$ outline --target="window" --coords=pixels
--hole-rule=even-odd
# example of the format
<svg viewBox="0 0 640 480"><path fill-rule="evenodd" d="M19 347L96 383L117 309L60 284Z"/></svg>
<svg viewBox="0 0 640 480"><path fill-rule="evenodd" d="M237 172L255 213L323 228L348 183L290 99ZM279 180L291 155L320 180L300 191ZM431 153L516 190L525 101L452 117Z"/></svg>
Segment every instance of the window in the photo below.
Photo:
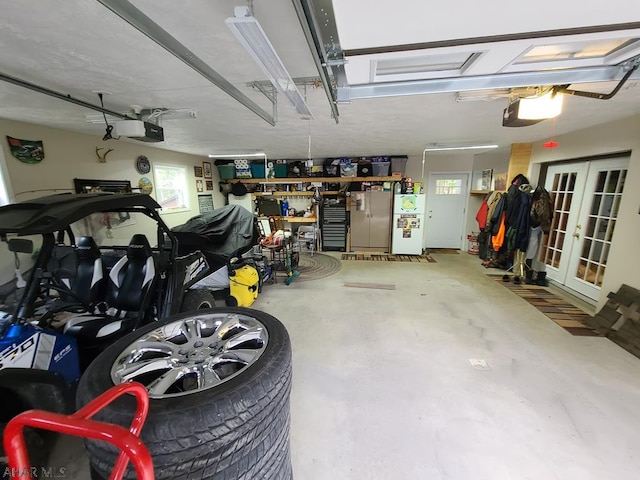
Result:
<svg viewBox="0 0 640 480"><path fill-rule="evenodd" d="M0 149L0 206L5 205L10 203L9 193L5 179L7 178L6 166L4 157L1 147Z"/></svg>
<svg viewBox="0 0 640 480"><path fill-rule="evenodd" d="M435 195L460 195L462 192L462 179L440 179L436 181L436 188Z"/></svg>
<svg viewBox="0 0 640 480"><path fill-rule="evenodd" d="M187 183L187 171L186 167L180 166L158 165L154 165L154 173L156 185L156 199L161 206L163 213L179 211L183 211L189 208L189 199Z"/></svg>

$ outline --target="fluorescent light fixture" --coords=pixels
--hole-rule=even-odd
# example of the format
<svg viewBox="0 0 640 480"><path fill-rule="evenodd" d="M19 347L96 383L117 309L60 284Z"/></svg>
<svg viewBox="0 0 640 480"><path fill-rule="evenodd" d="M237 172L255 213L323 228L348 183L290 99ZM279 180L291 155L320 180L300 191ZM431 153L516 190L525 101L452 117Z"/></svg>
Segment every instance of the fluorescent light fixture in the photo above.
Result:
<svg viewBox="0 0 640 480"><path fill-rule="evenodd" d="M258 21L252 16L248 7L240 6L234 8L234 17L227 18L225 22L232 32L262 70L269 80L281 93L287 97L302 118L309 119L313 117L303 98Z"/></svg>
<svg viewBox="0 0 640 480"><path fill-rule="evenodd" d="M547 93L538 97L522 98L519 101L518 118L525 120L539 120L553 118L560 114L562 110L563 100L563 95L559 93L554 93L552 90Z"/></svg>
<svg viewBox="0 0 640 480"><path fill-rule="evenodd" d="M450 146L443 146L433 145L435 146L425 148L423 152L453 151L460 150L489 149L493 149L499 146L495 144L483 144L481 145L472 145Z"/></svg>
<svg viewBox="0 0 640 480"><path fill-rule="evenodd" d="M263 152L253 152L253 153L231 154L209 154L208 157L211 158L233 158L240 159L250 157L262 157L266 158L266 154Z"/></svg>

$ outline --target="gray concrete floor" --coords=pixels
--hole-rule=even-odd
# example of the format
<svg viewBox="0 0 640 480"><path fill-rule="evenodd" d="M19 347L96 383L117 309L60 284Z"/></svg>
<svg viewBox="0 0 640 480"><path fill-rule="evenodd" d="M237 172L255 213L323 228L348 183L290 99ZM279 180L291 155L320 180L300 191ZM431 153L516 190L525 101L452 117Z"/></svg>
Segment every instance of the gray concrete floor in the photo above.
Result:
<svg viewBox="0 0 640 480"><path fill-rule="evenodd" d="M605 338L572 336L487 275L477 258L464 253L457 255L434 255L438 263L343 262L341 273L316 281L267 286L253 307L273 314L285 324L292 339L294 367L291 438L294 478L298 480L522 480L636 479L640 470L639 442L640 422L640 361ZM71 478L86 478L86 460L78 458L79 444L71 441L59 448L53 464L66 464ZM395 283L396 291L346 288L344 282ZM485 360L486 367L471 366L471 360Z"/></svg>
<svg viewBox="0 0 640 480"><path fill-rule="evenodd" d="M464 253L457 255L434 255L438 263L343 262L342 272L323 280L268 287L253 307L273 314L287 326L292 340L294 369L291 440L295 478L304 480L423 479L495 480L502 479L636 479L640 470L639 442L640 422L640 361L605 338L572 336L487 275L477 258ZM395 291L345 288L344 282L396 283ZM470 359L485 360L487 368L472 367Z"/></svg>

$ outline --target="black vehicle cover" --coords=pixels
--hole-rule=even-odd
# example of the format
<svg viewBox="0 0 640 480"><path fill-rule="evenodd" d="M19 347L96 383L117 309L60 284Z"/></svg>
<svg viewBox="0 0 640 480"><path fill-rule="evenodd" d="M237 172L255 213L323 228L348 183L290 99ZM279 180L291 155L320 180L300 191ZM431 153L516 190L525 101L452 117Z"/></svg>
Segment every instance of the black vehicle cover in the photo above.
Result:
<svg viewBox="0 0 640 480"><path fill-rule="evenodd" d="M240 205L227 205L216 210L193 217L183 224L175 227L171 230L178 239L179 250L178 254L184 255L196 250L202 251L213 270L225 264L232 254L239 251L241 253L248 250L257 243L257 231L253 214Z"/></svg>

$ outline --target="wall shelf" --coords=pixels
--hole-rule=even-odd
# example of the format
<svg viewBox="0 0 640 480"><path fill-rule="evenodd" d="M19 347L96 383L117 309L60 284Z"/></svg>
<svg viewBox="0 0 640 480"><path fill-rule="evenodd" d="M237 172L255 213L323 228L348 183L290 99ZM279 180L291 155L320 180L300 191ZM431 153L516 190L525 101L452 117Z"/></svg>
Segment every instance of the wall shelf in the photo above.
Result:
<svg viewBox="0 0 640 480"><path fill-rule="evenodd" d="M265 184L280 184L287 183L291 184L296 183L324 182L333 183L362 182L373 182L396 181L400 181L402 177L396 176L390 176L376 177L371 176L367 177L312 177L290 178L271 178L267 179L263 178L242 178L226 179L226 183Z"/></svg>
<svg viewBox="0 0 640 480"><path fill-rule="evenodd" d="M292 197L296 196L301 197L312 197L314 192L304 192L294 191L290 192L282 191L277 191L275 192L253 192L252 195L259 197L270 197L268 196L277 197ZM320 191L321 195L336 195L340 193L337 191Z"/></svg>
<svg viewBox="0 0 640 480"><path fill-rule="evenodd" d="M486 195L491 193L493 191L491 190L471 190L470 193L472 195Z"/></svg>

